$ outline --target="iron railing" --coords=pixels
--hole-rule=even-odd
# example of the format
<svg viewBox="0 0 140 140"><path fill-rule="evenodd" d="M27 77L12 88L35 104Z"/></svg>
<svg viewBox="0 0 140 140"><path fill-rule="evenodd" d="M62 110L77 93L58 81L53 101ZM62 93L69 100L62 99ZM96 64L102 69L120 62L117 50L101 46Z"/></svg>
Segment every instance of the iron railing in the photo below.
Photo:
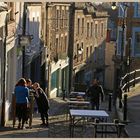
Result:
<svg viewBox="0 0 140 140"><path fill-rule="evenodd" d="M126 74L126 75L122 77L120 82L119 97L118 95L119 101L119 108L122 108L123 112L123 121L126 122L127 122L127 96L126 92L128 91L129 92L130 87L136 87L134 86L140 82L140 69L136 69L138 70L135 70ZM124 93L124 97L123 95Z"/></svg>
<svg viewBox="0 0 140 140"><path fill-rule="evenodd" d="M135 87L135 83L136 84L140 82L140 69L138 69L136 70L131 72L126 74L126 75L121 78L120 87L124 93L125 92L128 90L129 92L129 88L132 86Z"/></svg>

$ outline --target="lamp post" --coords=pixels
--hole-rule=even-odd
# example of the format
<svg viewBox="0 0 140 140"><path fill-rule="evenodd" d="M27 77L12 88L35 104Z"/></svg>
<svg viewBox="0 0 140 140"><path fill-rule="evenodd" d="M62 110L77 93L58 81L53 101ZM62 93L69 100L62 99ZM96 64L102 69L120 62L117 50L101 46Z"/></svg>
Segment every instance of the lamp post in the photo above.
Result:
<svg viewBox="0 0 140 140"><path fill-rule="evenodd" d="M122 35L121 48L121 65L120 69L121 71L121 75L119 76L123 76L124 72L124 63L123 56L124 52L125 40L125 31L126 23L126 18L125 20L126 16L127 6L128 8L127 4L123 3L123 6L120 6L125 8L122 8L123 12L123 17L122 21L123 19L122 24Z"/></svg>
<svg viewBox="0 0 140 140"><path fill-rule="evenodd" d="M120 76L123 76L124 72L124 61L123 57L124 53L125 39L125 34L126 20L126 16L128 5L125 3L121 3L119 6L121 9L123 13L122 18L122 26L121 24L122 29L122 33L121 37L122 35L121 40L121 56L120 71L121 71ZM117 2L113 2L112 5L112 9L115 10L117 8L116 3Z"/></svg>
<svg viewBox="0 0 140 140"><path fill-rule="evenodd" d="M130 50L132 38L129 38L129 43L128 41L129 44L128 53L126 65L127 65L128 79L128 89L127 87L128 91L129 93L129 89L130 85L129 87L130 75L130 71L131 57L131 48Z"/></svg>
<svg viewBox="0 0 140 140"><path fill-rule="evenodd" d="M119 77L119 81L117 83L116 90L117 88L115 95L114 95L115 97L114 102L117 102L115 101L116 99L118 93L119 95L120 87L121 77L123 76L125 71L124 72L124 68L125 64L123 55L124 55L125 40L125 34L126 20L126 15L128 6L127 4L123 2L124 3L120 3L120 5L118 5L120 9L123 13L122 14L121 26L122 30L121 34L118 35L121 35L121 51L120 62L119 67L120 65L119 69L119 73L116 73L115 76L118 77ZM113 2L112 5L112 10L115 10L117 8L116 3L117 2ZM120 95L120 99L121 101L121 97Z"/></svg>

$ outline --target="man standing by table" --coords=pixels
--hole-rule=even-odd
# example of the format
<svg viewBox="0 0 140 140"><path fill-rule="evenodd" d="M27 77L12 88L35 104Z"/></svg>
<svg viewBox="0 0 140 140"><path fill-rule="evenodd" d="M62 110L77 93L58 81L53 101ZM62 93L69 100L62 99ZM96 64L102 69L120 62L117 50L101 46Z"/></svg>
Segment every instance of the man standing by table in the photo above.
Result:
<svg viewBox="0 0 140 140"><path fill-rule="evenodd" d="M96 110L99 110L100 100L100 98L102 102L103 101L104 95L103 89L102 88L98 83L97 79L94 79L92 85L93 86L91 86L87 89L86 96L90 98L90 101L92 109L95 109L96 106Z"/></svg>

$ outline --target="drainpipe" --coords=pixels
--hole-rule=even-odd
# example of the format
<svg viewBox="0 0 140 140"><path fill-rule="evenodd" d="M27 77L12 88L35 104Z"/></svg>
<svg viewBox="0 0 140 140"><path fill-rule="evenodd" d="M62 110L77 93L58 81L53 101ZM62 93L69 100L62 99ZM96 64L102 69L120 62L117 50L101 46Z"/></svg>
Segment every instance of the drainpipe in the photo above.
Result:
<svg viewBox="0 0 140 140"><path fill-rule="evenodd" d="M1 124L4 128L5 124L5 106L6 94L5 96L6 92L6 85L5 87L6 83L6 61L7 61L6 57L7 59L6 54L6 44L8 33L7 29L8 17L8 12L6 13L5 22L5 36L3 45L4 49L3 56L3 75L2 73L3 77L3 88L2 86L3 90L2 89L3 93L1 94L3 94L2 103L2 112L1 115L2 113L1 120Z"/></svg>
<svg viewBox="0 0 140 140"><path fill-rule="evenodd" d="M23 17L23 26L22 35L24 36L26 33L26 14L27 6L26 2L24 2L24 6ZM25 46L23 46L22 51L22 77L26 76L25 75Z"/></svg>

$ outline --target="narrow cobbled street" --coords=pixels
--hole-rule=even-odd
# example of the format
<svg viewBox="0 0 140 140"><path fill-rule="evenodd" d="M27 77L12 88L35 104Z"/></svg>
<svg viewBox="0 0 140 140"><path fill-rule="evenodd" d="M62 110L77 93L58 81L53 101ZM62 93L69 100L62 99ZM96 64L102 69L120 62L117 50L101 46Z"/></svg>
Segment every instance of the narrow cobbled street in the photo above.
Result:
<svg viewBox="0 0 140 140"><path fill-rule="evenodd" d="M50 99L50 103L49 120L49 128L40 126L41 120L39 116L39 114L34 114L33 118L32 129L26 128L28 129L22 130L18 130L17 127L17 123L14 129L12 126L12 121L9 121L6 126L5 128L0 127L0 138L68 138L70 137L69 122L68 109L66 99L65 101L60 98L53 98L55 99ZM79 127L75 128L74 135L75 138L93 138L93 131L94 133L93 125L87 125L83 127ZM101 109L108 111L108 102L106 99L101 105ZM109 120L110 119L115 118L115 114L113 110L110 112L108 112L110 116ZM108 134L107 137L116 137L116 135L112 134ZM121 137L126 137L123 133ZM97 137L101 137L100 133Z"/></svg>
<svg viewBox="0 0 140 140"><path fill-rule="evenodd" d="M61 99L59 98L54 99L56 100L52 100L50 101L52 110L50 112L50 126L48 132L48 137L53 138L69 138L70 136L69 123L69 119L67 114L68 110L67 103ZM75 138L93 138L94 129L93 125L87 125L83 127L79 127L75 128L74 135ZM105 101L101 104L101 108L102 110L106 110L110 116L109 119L109 121L113 121L111 120L116 119L116 114L114 110L112 108L112 112L108 111L108 96ZM114 137L115 139L116 135L114 134L109 134L106 136L110 138ZM122 137L127 137L125 133L122 132L121 138ZM101 137L101 134L100 134L96 137Z"/></svg>

